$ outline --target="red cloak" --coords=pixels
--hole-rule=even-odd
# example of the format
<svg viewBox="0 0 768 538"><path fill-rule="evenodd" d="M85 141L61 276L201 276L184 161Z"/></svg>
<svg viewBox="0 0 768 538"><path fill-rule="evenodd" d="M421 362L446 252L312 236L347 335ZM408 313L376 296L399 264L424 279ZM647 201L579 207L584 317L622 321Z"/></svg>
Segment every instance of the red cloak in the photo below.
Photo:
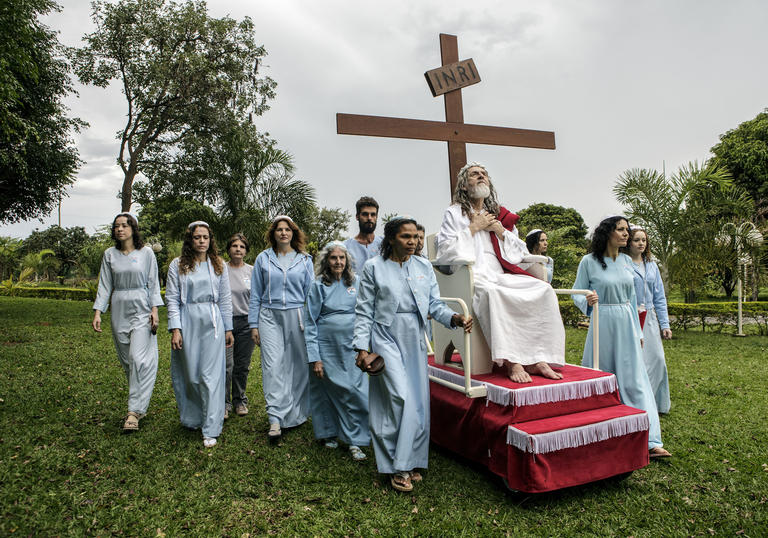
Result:
<svg viewBox="0 0 768 538"><path fill-rule="evenodd" d="M490 232L490 236L494 252L505 273L521 274L533 277L534 276L516 265L510 263L502 257L498 237L494 232ZM520 217L501 206L498 219L506 230L512 232Z"/></svg>

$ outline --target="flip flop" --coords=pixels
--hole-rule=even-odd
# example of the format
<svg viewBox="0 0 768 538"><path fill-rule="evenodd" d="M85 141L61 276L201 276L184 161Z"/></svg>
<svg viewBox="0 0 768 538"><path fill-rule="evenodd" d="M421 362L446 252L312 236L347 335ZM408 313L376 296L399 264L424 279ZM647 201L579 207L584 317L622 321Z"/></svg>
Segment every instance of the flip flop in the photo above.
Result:
<svg viewBox="0 0 768 538"><path fill-rule="evenodd" d="M390 480L392 486L395 490L403 492L410 492L413 490L413 486L411 482L410 476L408 472L397 472L399 473L392 474Z"/></svg>
<svg viewBox="0 0 768 538"><path fill-rule="evenodd" d="M670 452L663 448L659 447L655 447L649 451L649 457L653 459L654 458L667 458L672 456Z"/></svg>

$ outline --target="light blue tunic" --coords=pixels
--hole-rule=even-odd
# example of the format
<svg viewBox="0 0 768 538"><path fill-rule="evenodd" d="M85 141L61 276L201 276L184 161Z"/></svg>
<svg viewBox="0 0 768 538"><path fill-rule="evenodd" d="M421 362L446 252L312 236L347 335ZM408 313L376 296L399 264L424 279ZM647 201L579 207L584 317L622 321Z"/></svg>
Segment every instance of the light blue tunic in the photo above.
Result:
<svg viewBox="0 0 768 538"><path fill-rule="evenodd" d="M429 394L426 345L424 334L428 314L447 327L451 327L451 317L455 313L439 299L439 290L431 264L421 257L412 256L402 264L376 256L364 265L356 310L354 348L368 349L382 356L385 362L384 373L369 379L369 419L377 467L380 473L392 473L427 467L430 429Z"/></svg>
<svg viewBox="0 0 768 538"><path fill-rule="evenodd" d="M552 258L551 257L547 257L547 261L545 264L546 271L547 275L547 282L552 283L554 266L554 262Z"/></svg>
<svg viewBox="0 0 768 538"><path fill-rule="evenodd" d="M383 236L377 236L369 245L362 245L353 237L346 240L344 244L351 256L351 266L354 272L357 273L361 272L363 266L367 260L375 256L379 255Z"/></svg>
<svg viewBox="0 0 768 538"><path fill-rule="evenodd" d="M307 364L307 350L304 335L304 304L314 275L311 257L304 253L293 253L290 258L278 257L270 247L259 254L255 262L251 282L251 293L248 319L251 328L259 328L261 348L262 384L269 423L278 423L282 427L295 427L305 422L309 412L309 380Z"/></svg>
<svg viewBox="0 0 768 538"><path fill-rule="evenodd" d="M355 317L355 309L359 280L356 275L351 285L347 287L341 279L327 286L318 278L313 283L308 296L305 320L305 335L310 371L310 406L315 437L319 439L337 438L349 445L366 446L371 442L368 421L368 378L355 364L356 354L352 345ZM313 363L322 360L324 376L321 380L313 372Z"/></svg>
<svg viewBox="0 0 768 538"><path fill-rule="evenodd" d="M232 331L232 312L229 279L226 264L221 275L216 275L209 261L198 263L193 271L185 274L178 273L178 258L173 260L169 268L166 291L168 306L168 329L180 328L182 335L182 350L171 350L171 370L172 382L182 425L188 428L201 429L204 437L217 438L222 430L225 405L226 358L225 349L225 331Z"/></svg>
<svg viewBox="0 0 768 538"><path fill-rule="evenodd" d="M646 411L650 420L649 439L649 449L662 446L659 416L650 383L643 360L640 340L642 336L637 312L635 290L632 275L632 259L621 252L615 261L608 257L603 258L608 268L604 269L591 253L583 257L578 268L574 289L587 289L597 291L599 299L599 353L600 369L616 374L621 398L624 404ZM595 324L590 324L585 344L582 361L583 366L592 367L593 330ZM577 307L587 315L591 315L592 307L588 307L585 296L575 295L573 299Z"/></svg>
<svg viewBox="0 0 768 538"><path fill-rule="evenodd" d="M667 368L660 330L669 328L667 305L663 284L657 264L653 260L639 265L633 263L633 274L638 303L645 306L647 313L643 331L644 342L643 349L643 357L659 413L668 413L671 406Z"/></svg>
<svg viewBox="0 0 768 538"><path fill-rule="evenodd" d="M128 410L141 414L146 413L154 387L158 363L157 335L151 334L150 315L152 306L162 306L156 258L151 248L147 246L126 255L114 247L107 248L102 259L97 295L93 309L106 312L111 297L112 310L111 319L112 336L119 360L127 378L129 387Z"/></svg>

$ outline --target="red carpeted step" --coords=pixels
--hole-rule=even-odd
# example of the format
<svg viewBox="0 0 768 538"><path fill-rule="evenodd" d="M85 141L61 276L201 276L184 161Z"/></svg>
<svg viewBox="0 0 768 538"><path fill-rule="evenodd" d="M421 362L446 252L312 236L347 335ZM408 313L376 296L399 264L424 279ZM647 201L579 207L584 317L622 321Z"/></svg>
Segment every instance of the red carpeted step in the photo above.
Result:
<svg viewBox="0 0 768 538"><path fill-rule="evenodd" d="M590 398L566 401L561 415L522 422L510 421L510 410L515 407L490 403L484 398L471 399L446 387L431 383L431 438L434 443L485 466L492 472L506 479L511 488L528 492L542 492L582 484L635 470L648 464L647 440L648 436L647 415L642 411L622 405L614 405L568 413L567 408ZM542 405L522 406L531 410Z"/></svg>
<svg viewBox="0 0 768 538"><path fill-rule="evenodd" d="M532 382L523 384L513 382L501 372L473 376L472 385L485 385L488 393L486 405L499 408L495 411L504 416L509 423L533 420L615 405L620 403L617 383L614 374L567 364L556 370L563 374L563 379L557 380L548 379L537 375L532 376ZM430 356L429 375L464 386L464 372L451 366L436 364ZM456 393L457 398L465 398L462 394Z"/></svg>
<svg viewBox="0 0 768 538"><path fill-rule="evenodd" d="M528 492L543 492L586 483L626 473L643 467L649 463L648 444L648 417L646 412L627 406L616 406L516 424L507 426L506 447L501 447L498 443L493 446L491 459L494 472L503 473L510 488Z"/></svg>

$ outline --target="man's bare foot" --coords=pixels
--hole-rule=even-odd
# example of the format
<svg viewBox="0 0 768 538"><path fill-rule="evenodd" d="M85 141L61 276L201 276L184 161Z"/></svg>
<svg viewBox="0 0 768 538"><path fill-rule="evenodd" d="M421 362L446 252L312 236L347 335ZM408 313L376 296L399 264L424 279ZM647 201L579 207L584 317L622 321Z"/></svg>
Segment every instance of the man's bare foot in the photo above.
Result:
<svg viewBox="0 0 768 538"><path fill-rule="evenodd" d="M518 383L528 383L533 382L531 378L524 368L520 363L515 363L507 362L507 374L511 381Z"/></svg>
<svg viewBox="0 0 768 538"><path fill-rule="evenodd" d="M562 379L563 377L561 373L555 372L546 362L542 361L532 365L528 365L524 366L525 371L530 374L539 375L546 378L553 379Z"/></svg>

